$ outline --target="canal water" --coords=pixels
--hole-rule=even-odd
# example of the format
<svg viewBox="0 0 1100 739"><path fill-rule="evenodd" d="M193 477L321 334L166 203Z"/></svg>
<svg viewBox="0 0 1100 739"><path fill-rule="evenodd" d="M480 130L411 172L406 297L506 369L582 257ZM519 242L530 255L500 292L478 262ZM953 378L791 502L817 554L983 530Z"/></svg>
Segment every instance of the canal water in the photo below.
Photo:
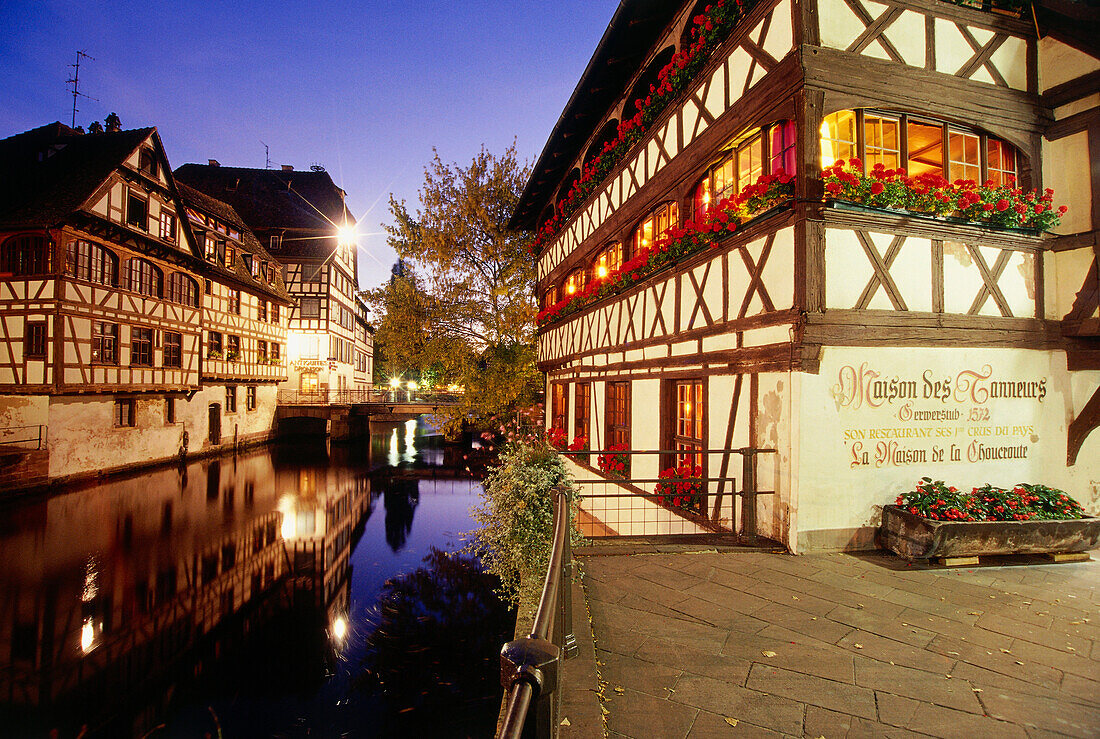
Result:
<svg viewBox="0 0 1100 739"><path fill-rule="evenodd" d="M446 444L422 420L379 429L367 440L340 447L311 440L278 445L73 489L46 499L5 504L0 516L0 737L281 737L492 736L499 701L498 654L515 621L492 591L494 583L461 549L481 487L466 467L469 448Z"/></svg>

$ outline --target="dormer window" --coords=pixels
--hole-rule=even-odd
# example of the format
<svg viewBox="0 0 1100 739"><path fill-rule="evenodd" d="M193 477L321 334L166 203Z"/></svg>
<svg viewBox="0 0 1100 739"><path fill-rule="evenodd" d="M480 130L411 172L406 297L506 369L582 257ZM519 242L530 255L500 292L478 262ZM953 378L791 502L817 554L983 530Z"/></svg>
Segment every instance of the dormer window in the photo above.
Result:
<svg viewBox="0 0 1100 739"><path fill-rule="evenodd" d="M128 195L126 216L127 224L145 231L149 229L148 222L148 203L146 199L132 192Z"/></svg>
<svg viewBox="0 0 1100 739"><path fill-rule="evenodd" d="M156 179L158 174L158 162L153 150L143 148L139 154L139 170L150 177Z"/></svg>
<svg viewBox="0 0 1100 739"><path fill-rule="evenodd" d="M269 243L269 248L274 251L278 251L281 247L282 241L282 235L275 234L270 236Z"/></svg>

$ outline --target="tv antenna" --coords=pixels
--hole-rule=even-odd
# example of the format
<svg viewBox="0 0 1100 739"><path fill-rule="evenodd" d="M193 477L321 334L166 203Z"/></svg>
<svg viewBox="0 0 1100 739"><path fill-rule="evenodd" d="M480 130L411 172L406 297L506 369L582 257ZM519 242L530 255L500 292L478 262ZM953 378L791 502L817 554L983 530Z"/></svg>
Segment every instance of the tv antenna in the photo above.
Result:
<svg viewBox="0 0 1100 739"><path fill-rule="evenodd" d="M271 169L271 162L269 152L269 146L260 139L260 143L264 146L265 150L265 169Z"/></svg>
<svg viewBox="0 0 1100 739"><path fill-rule="evenodd" d="M79 77L79 69L82 57L94 61L95 59L82 50L78 50L75 64L69 66L73 68L74 72L71 78L66 82L73 86L72 92L73 98L72 123L72 127L76 128L75 118L78 111L77 103L80 96L98 102L98 99L82 93L78 91Z"/></svg>

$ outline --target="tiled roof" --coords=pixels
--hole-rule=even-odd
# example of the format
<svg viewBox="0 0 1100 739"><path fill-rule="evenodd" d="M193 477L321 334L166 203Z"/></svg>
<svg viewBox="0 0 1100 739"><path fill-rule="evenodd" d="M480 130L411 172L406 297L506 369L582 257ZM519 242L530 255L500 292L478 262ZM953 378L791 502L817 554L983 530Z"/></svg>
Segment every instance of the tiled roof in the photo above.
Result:
<svg viewBox="0 0 1100 739"><path fill-rule="evenodd" d="M246 251L261 260L278 264L278 260L265 249L247 225L232 206L178 181L177 187L184 204L197 210L204 211L236 229L241 233L240 246ZM205 262L205 270L224 276L232 276L237 282L263 291L288 301L293 300L286 290L281 271L277 271L275 285L253 277L242 258L236 258L232 271L223 265Z"/></svg>
<svg viewBox="0 0 1100 739"><path fill-rule="evenodd" d="M110 175L155 129L147 128L107 133L81 134L58 121L5 139L0 140L0 222L0 228L31 228L55 226L81 207Z"/></svg>
<svg viewBox="0 0 1100 739"><path fill-rule="evenodd" d="M328 256L336 246L335 238L320 239L316 236L335 236L335 224L354 223L354 219L345 207L343 194L325 171L274 170L194 164L185 164L175 170L176 180L231 205L249 227L261 236L274 232L284 232L283 247L276 256Z"/></svg>

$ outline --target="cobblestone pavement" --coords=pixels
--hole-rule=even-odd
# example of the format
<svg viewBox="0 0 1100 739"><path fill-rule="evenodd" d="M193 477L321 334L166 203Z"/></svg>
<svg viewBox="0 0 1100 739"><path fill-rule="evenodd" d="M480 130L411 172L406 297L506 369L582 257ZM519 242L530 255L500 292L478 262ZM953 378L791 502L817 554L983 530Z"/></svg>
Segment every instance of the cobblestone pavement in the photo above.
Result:
<svg viewBox="0 0 1100 739"><path fill-rule="evenodd" d="M609 736L645 738L753 736L842 737L886 736L995 737L1100 737L1100 562L1036 564L1034 559L999 566L950 569L913 566L886 554L793 556L760 552L629 555L582 557Z"/></svg>

